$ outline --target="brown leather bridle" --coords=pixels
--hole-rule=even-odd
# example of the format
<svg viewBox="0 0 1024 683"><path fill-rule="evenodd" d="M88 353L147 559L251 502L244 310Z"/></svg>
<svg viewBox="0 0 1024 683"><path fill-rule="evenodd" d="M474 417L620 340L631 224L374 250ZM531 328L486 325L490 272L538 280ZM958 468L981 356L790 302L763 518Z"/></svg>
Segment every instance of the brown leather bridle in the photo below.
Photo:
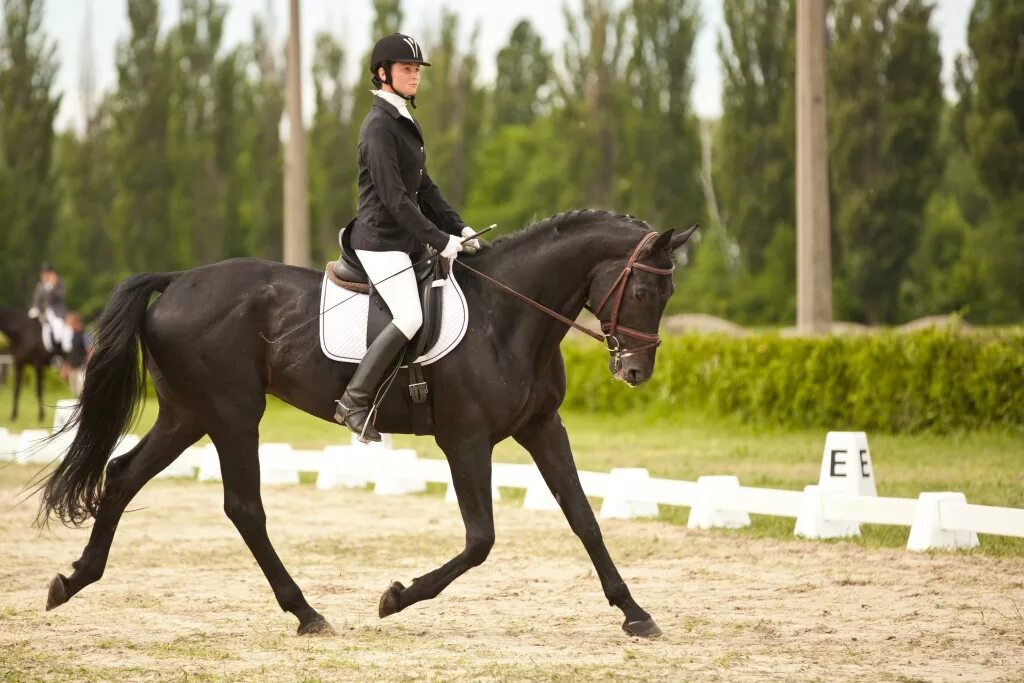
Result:
<svg viewBox="0 0 1024 683"><path fill-rule="evenodd" d="M612 371L617 371L621 366L621 359L649 349L656 348L660 345L660 336L656 333L649 333L637 330L621 324L619 318L628 281L635 269L659 275L671 276L674 271L674 266L667 268L660 268L640 263L638 259L643 249L659 236L657 232L648 232L632 252L623 269L592 312L598 319L608 301L614 297L610 321L602 323L601 328L615 367ZM645 343L635 347L623 348L618 341L617 333Z"/></svg>
<svg viewBox="0 0 1024 683"><path fill-rule="evenodd" d="M596 309L589 309L597 318L610 299L614 296L611 319L601 325L602 334L597 333L536 302L502 283L469 266L460 260L456 264L521 300L538 310L569 326L577 329L597 340L605 343L612 358L612 373L617 372L621 367L623 358L660 345L660 336L656 333L652 334L633 329L619 323L619 318L627 284L630 276L635 269L659 275L672 275L675 267L659 268L640 263L638 259L642 250L658 237L658 232L648 232L632 252L622 271L601 300ZM619 334L646 342L640 346L623 348L615 334Z"/></svg>

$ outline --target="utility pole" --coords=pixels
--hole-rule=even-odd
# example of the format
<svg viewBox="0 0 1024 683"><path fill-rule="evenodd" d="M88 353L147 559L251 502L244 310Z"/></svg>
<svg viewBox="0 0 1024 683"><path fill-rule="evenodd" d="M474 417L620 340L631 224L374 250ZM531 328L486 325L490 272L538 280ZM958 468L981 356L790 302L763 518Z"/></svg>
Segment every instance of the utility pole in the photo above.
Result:
<svg viewBox="0 0 1024 683"><path fill-rule="evenodd" d="M797 0L796 126L797 276L797 330L802 333L828 333L832 319L831 256L830 241L830 209L828 191L827 98L826 0Z"/></svg>
<svg viewBox="0 0 1024 683"><path fill-rule="evenodd" d="M300 47L301 34L300 29L299 0L290 0L290 27L287 51L287 114L289 122L289 134L285 156L284 177L285 192L284 203L284 232L283 259L285 263L309 268L310 250L307 187L307 174L305 132L302 114L301 88Z"/></svg>

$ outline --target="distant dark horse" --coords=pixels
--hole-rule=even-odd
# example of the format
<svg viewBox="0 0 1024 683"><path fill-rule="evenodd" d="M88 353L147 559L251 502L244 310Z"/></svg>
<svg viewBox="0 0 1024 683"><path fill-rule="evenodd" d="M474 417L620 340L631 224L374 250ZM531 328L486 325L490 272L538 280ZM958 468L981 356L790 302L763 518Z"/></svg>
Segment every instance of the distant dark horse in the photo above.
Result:
<svg viewBox="0 0 1024 683"><path fill-rule="evenodd" d="M329 422L354 365L331 361L320 350L317 324L306 325L275 344L269 343L318 313L322 272L257 260L237 259L178 273L143 273L127 279L112 294L98 324L95 349L81 399L77 434L60 466L44 481L39 520L54 516L73 526L95 517L90 539L69 578L59 574L50 583L47 610L60 605L102 576L119 517L142 486L206 433L219 453L224 487L224 508L267 577L281 608L299 618L298 634L332 631L326 620L310 606L269 542L260 490L258 431L268 393ZM494 445L510 436L528 450L593 561L607 599L624 612L626 633L648 637L661 634L652 617L636 603L612 561L578 477L567 434L558 413L567 385L560 345L566 326L455 266L455 271L469 306L469 328L459 348L431 366L436 441L447 457L466 530L465 549L440 567L415 579L408 587L394 581L379 600L380 618L435 596L467 570L484 562L495 541L491 494L491 456ZM618 314L610 347L619 349L611 364L615 377L633 386L646 382L653 374L658 323L672 291L672 254L693 232L653 234L640 220L598 211L582 211L559 215L500 241L464 262L573 320L588 301L605 323ZM129 423L145 388L138 343L160 402L157 423L133 450L107 463L110 452ZM411 416L383 405L376 424L383 432L412 433ZM153 292L164 293L148 307Z"/></svg>
<svg viewBox="0 0 1024 683"><path fill-rule="evenodd" d="M10 352L13 357L14 369L13 402L11 421L17 419L21 383L24 367L29 366L35 367L37 384L38 418L41 423L44 419L43 395L44 371L55 354L45 349L42 338L42 329L38 320L30 318L26 313L18 309L0 306L0 330L10 341Z"/></svg>

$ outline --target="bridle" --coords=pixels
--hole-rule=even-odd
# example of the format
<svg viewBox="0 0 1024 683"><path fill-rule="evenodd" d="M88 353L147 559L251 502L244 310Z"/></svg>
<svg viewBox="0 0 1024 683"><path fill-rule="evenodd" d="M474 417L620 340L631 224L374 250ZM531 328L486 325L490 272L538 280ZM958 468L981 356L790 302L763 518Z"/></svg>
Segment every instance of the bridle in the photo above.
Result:
<svg viewBox="0 0 1024 683"><path fill-rule="evenodd" d="M623 269L602 298L596 308L591 311L599 320L601 314L609 300L614 298L610 321L602 323L603 341L607 344L612 360L614 373L621 369L621 360L642 351L658 347L661 342L658 334L639 331L619 323L622 304L629 279L635 269L659 275L671 276L674 271L674 265L668 268L659 268L638 262L639 255L659 234L655 232L648 232L632 252ZM645 343L638 346L623 348L616 336L620 334Z"/></svg>
<svg viewBox="0 0 1024 683"><path fill-rule="evenodd" d="M660 268L637 262L640 254L659 234L655 232L648 232L632 252L623 269L603 297L596 309L589 309L599 319L600 314L610 299L614 298L610 321L601 324L602 334L597 333L542 305L466 264L460 260L455 260L456 264L563 323L581 331L593 338L606 344L611 357L613 373L621 369L623 359L645 350L660 346L660 335L639 331L621 324L619 318L628 281L634 270L640 270L658 275L671 275L674 271L674 266L667 268ZM645 342L639 346L624 348L616 336L618 334Z"/></svg>

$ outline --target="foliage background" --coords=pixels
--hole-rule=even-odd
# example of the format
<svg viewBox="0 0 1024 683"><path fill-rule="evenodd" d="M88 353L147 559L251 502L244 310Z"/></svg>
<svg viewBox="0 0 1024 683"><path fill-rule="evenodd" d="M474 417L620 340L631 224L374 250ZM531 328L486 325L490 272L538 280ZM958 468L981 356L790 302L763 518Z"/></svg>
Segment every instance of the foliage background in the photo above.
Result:
<svg viewBox="0 0 1024 683"><path fill-rule="evenodd" d="M505 232L569 208L603 207L640 216L661 229L701 222L703 240L686 255L671 309L714 313L745 324L786 325L794 321L794 0L722 0L726 29L718 40L724 75L722 118L700 122L690 108L694 41L701 19L696 0L576 0L565 7L569 40L549 53L528 20L517 25L498 54L494 84L480 82L476 40L458 41L459 16L443 10L423 42L432 61L415 111L427 134L432 175L471 225L498 223ZM117 88L94 99L85 131L55 131L53 121L60 99L91 94L54 92L57 52L40 26L44 0L4 0L0 40L0 303L26 306L41 260L54 260L68 284L70 303L90 317L99 311L113 284L132 272L186 268L234 256L281 257L283 45L272 44L261 21L255 21L248 41L229 50L222 42L225 0L183 0L172 28L159 30L160 0L127 0L131 31L117 48ZM976 0L970 17L968 45L957 66L957 103L943 100L937 37L928 0L837 0L830 4L829 121L836 317L888 325L932 313L959 311L969 322L1006 323L1024 318L1024 44L1024 6L1011 0ZM336 230L355 212L354 149L359 123L369 104L368 82L345 82L345 65L368 57L347 52L336 35L322 33L311 56L316 107L308 133L313 264L333 256ZM401 0L374 0L373 36L399 29L404 22Z"/></svg>

